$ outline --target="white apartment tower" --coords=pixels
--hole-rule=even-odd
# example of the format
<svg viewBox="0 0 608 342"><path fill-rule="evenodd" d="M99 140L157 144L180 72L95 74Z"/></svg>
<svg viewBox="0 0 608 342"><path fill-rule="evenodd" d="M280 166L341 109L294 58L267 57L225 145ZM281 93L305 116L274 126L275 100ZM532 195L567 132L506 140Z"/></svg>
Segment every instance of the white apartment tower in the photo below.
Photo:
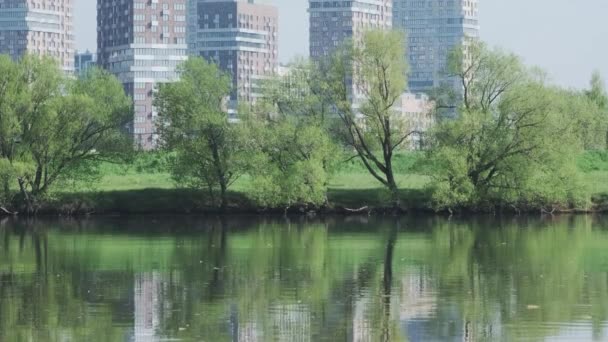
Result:
<svg viewBox="0 0 608 342"><path fill-rule="evenodd" d="M0 54L9 54L12 58L17 59L26 54L45 56L50 56L56 59L64 71L72 73L74 66L73 9L71 0L0 0Z"/></svg>

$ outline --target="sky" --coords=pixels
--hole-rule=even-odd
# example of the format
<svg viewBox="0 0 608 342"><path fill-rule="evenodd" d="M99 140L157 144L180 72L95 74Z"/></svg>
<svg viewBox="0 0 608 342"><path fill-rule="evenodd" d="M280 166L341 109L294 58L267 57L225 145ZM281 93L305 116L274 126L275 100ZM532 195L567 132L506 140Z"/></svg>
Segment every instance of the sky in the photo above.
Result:
<svg viewBox="0 0 608 342"><path fill-rule="evenodd" d="M481 36L483 40L491 45L513 52L522 57L526 64L540 67L548 72L553 82L564 87L583 88L587 86L593 70L599 70L606 80L608 76L608 0L480 0L480 14ZM308 55L308 27L307 0L263 0L277 6L280 14L279 25L279 61L286 63L295 57ZM75 29L77 50L96 50L96 0L75 0Z"/></svg>

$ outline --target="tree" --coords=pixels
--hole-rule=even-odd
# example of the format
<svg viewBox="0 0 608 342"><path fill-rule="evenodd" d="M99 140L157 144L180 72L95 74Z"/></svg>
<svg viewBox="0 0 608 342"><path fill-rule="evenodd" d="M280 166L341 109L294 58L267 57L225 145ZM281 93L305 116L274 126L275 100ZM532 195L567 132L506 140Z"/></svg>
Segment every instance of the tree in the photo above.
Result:
<svg viewBox="0 0 608 342"><path fill-rule="evenodd" d="M87 179L96 171L96 162L122 154L129 144L122 128L130 118L130 102L118 80L106 72L97 70L78 80L72 80L65 77L54 60L44 57L24 56L17 64L0 56L0 69L9 68L0 78L4 95L0 109L0 124L2 133L0 140L0 159L4 160L3 191L9 192L11 179L15 180L28 211L33 211L37 198L47 193L52 185L59 181Z"/></svg>
<svg viewBox="0 0 608 342"><path fill-rule="evenodd" d="M322 72L326 77L327 89L335 108L339 121L337 131L347 147L352 148L372 176L389 189L396 204L399 200L398 191L393 164L393 157L396 151L413 132L407 126L406 122L398 118L394 107L405 89L406 81L407 63L405 59L404 39L401 33L394 31L373 30L365 32L360 42L351 42L336 51L325 65L321 64Z"/></svg>
<svg viewBox="0 0 608 342"><path fill-rule="evenodd" d="M164 84L158 87L154 103L159 112L158 129L162 146L168 150L174 151L176 156L171 167L172 175L176 181L195 188L206 188L214 201L219 190L220 204L222 210L228 206L227 190L244 171L243 153L240 143L239 127L230 123L228 115L224 109L225 101L229 97L231 82L229 76L219 70L217 66L200 58L191 58L179 67L180 81Z"/></svg>
<svg viewBox="0 0 608 342"><path fill-rule="evenodd" d="M604 81L598 71L595 71L592 75L590 83L590 89L584 92L587 98L596 107L590 109L591 119L588 124L589 127L603 132L603 147L608 149L608 95L605 88ZM596 137L595 133L592 137Z"/></svg>
<svg viewBox="0 0 608 342"><path fill-rule="evenodd" d="M249 172L252 177L252 193L256 200L263 205L275 207L282 205L287 208L296 204L305 204L320 205L327 202L327 189L330 178L334 170L338 149L323 126L304 120L300 120L291 116L286 116L270 121L259 121L255 118L248 119L250 157L249 162Z"/></svg>
<svg viewBox="0 0 608 342"><path fill-rule="evenodd" d="M340 153L338 147L332 140L327 128L326 115L330 110L326 97L318 93L312 69L308 64L298 63L293 66L288 76L273 78L263 83L264 95L253 108L252 112L243 119L248 130L249 162L249 173L252 177L253 187L253 194L257 201L263 205L276 207L281 205L287 208L295 204L305 204L320 205L327 202L327 187Z"/></svg>
<svg viewBox="0 0 608 342"><path fill-rule="evenodd" d="M25 133L23 146L27 147L27 152L31 157L35 165L34 177L26 181L33 195L44 193L55 181L68 178L69 180L86 179L96 172L97 161L106 160L115 160L125 154L130 145L123 128L131 118L130 102L118 80L105 71L97 69L88 73L81 78L73 81L65 81L58 86L67 90L67 94L52 95L46 110L38 114L34 113L27 122L29 128Z"/></svg>
<svg viewBox="0 0 608 342"><path fill-rule="evenodd" d="M594 71L590 83L590 89L585 92L589 99L596 103L598 107L604 110L608 109L608 95L605 88L604 81L599 71Z"/></svg>
<svg viewBox="0 0 608 342"><path fill-rule="evenodd" d="M525 67L516 56L497 50L491 50L481 43L469 47L469 58L465 59L459 51L453 53L449 62L450 72L460 80L463 93L456 118L442 120L433 131L427 160L432 166L432 190L434 205L439 208L470 207L491 207L497 205L564 205L576 201L577 185L576 166L573 158L581 149L577 118L582 108L573 104L572 97L567 93L547 85L543 74Z"/></svg>

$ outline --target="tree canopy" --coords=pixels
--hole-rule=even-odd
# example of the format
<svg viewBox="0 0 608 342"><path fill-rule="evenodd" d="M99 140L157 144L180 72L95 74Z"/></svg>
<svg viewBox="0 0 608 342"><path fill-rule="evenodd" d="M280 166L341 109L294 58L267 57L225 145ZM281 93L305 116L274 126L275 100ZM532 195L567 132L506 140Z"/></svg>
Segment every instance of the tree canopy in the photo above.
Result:
<svg viewBox="0 0 608 342"><path fill-rule="evenodd" d="M122 157L130 150L130 143L122 127L131 119L131 104L118 80L104 71L96 69L79 79L68 78L52 58L27 56L14 63L8 56L0 56L0 158L4 197L8 199L13 182L17 182L21 197L29 212L34 210L37 198L47 193L50 187L60 181L70 181L89 178L97 172L94 162Z"/></svg>
<svg viewBox="0 0 608 342"><path fill-rule="evenodd" d="M296 204L304 204L321 205L327 203L327 186L341 154L337 145L329 134L327 116L332 112L326 96L321 90L320 83L316 82L317 77L315 68L309 64L295 62L287 75L270 79L263 83L263 95L252 109L249 115L244 116L244 123L248 133L247 144L249 151L249 171L252 181L253 196L258 203L267 206L280 207L289 207Z"/></svg>
<svg viewBox="0 0 608 342"><path fill-rule="evenodd" d="M230 123L225 104L230 92L231 82L229 76L218 69L216 65L201 58L191 58L179 67L180 80L176 82L159 85L154 102L159 114L157 125L161 144L166 150L173 151L175 155L170 171L178 184L200 189L207 189L212 199L219 197L219 207L224 210L228 204L228 189L244 172L243 151L240 141L239 127Z"/></svg>
<svg viewBox="0 0 608 342"><path fill-rule="evenodd" d="M439 208L503 206L564 205L577 202L580 197L580 191L574 158L583 149L579 119L588 109L584 100L578 95L548 85L544 73L525 67L518 57L498 50L493 50L480 43L468 47L468 58L464 58L461 49L450 56L450 73L458 78L463 86L461 101L457 102L458 114L456 118L442 120L433 131L427 160L432 166L432 193L434 206ZM443 102L438 107L446 107Z"/></svg>

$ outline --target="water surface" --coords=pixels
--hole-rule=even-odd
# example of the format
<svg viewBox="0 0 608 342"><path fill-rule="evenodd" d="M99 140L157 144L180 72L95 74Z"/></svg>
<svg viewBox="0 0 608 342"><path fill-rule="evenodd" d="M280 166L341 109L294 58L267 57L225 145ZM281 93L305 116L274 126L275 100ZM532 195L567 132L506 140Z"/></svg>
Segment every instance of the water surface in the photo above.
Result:
<svg viewBox="0 0 608 342"><path fill-rule="evenodd" d="M608 341L608 221L600 217L577 216L553 218L466 219L418 218L381 218L275 219L234 218L225 220L198 218L111 218L80 220L0 220L0 341L447 341Z"/></svg>

